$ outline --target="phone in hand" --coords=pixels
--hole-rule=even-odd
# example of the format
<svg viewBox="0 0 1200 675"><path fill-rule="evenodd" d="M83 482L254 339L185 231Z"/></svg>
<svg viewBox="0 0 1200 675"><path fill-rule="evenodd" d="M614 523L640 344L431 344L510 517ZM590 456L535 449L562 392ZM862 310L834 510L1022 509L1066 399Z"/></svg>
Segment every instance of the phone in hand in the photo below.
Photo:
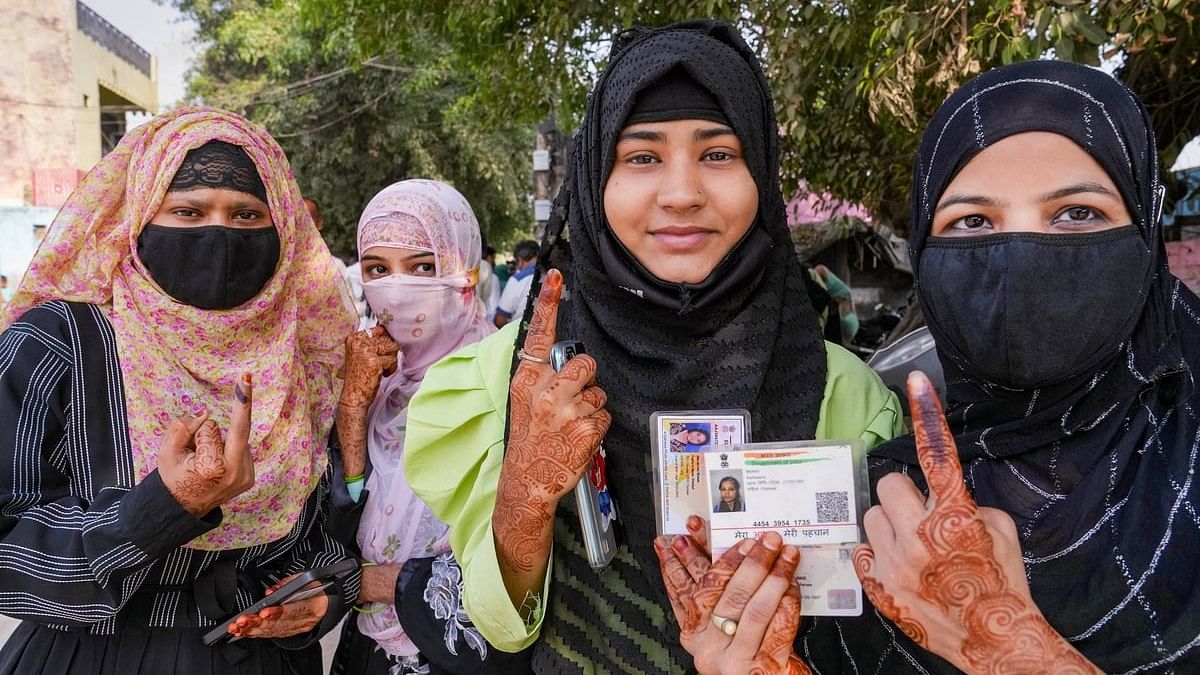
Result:
<svg viewBox="0 0 1200 675"><path fill-rule="evenodd" d="M588 470L576 486L574 491L586 553L591 567L598 570L606 567L614 558L617 548L614 527L617 516L616 506L607 488L605 466L605 452L602 444L591 462ZM587 352L582 341L567 340L554 343L550 355L550 365L556 372L561 370L571 358Z"/></svg>
<svg viewBox="0 0 1200 675"><path fill-rule="evenodd" d="M212 646L224 641L233 641L239 639L228 632L229 626L244 614L254 614L268 607L277 606L305 600L325 592L328 587L348 576L360 567L358 561L351 559L345 559L326 566L307 570L297 575L286 584L244 610L227 617L203 636L203 641L206 646Z"/></svg>

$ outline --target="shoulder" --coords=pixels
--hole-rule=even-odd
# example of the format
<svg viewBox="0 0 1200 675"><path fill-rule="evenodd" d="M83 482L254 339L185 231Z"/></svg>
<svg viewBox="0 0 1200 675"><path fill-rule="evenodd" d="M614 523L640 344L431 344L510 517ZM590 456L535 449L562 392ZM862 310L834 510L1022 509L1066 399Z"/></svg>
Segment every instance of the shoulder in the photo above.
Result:
<svg viewBox="0 0 1200 675"><path fill-rule="evenodd" d="M33 307L20 317L3 332L7 336L16 336L21 339L32 339L43 345L49 351L55 353L64 358L68 358L80 341L77 337L81 334L92 334L98 329L111 330L108 320L98 306L84 303L54 300Z"/></svg>
<svg viewBox="0 0 1200 675"><path fill-rule="evenodd" d="M458 473L468 471L487 455L490 449L503 441L510 365L518 323L513 321L503 329L444 358L429 369L409 406L404 455L405 470L413 487L428 501L429 497L420 488L438 490L437 486L451 487L464 477Z"/></svg>
<svg viewBox="0 0 1200 675"><path fill-rule="evenodd" d="M878 375L857 357L841 346L825 342L827 362L827 377L817 437L827 438L863 437L872 446L903 432L903 419L899 402L894 393L886 387Z"/></svg>

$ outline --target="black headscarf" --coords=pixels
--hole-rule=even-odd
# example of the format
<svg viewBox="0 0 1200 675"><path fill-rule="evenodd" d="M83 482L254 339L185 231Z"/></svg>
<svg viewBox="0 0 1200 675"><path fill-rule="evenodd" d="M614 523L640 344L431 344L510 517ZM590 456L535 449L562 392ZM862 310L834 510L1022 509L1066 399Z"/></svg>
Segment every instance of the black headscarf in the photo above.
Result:
<svg viewBox="0 0 1200 675"><path fill-rule="evenodd" d="M968 485L980 505L1003 509L1015 519L1033 597L1051 625L1105 672L1200 672L1200 588L1195 581L1196 560L1200 560L1200 524L1194 475L1200 448L1200 423L1191 366L1200 362L1200 301L1168 272L1160 225L1161 198L1157 150L1148 114L1130 91L1102 71L1063 62L1033 61L997 69L970 81L944 103L925 133L914 171L912 257L923 309L936 340L948 387L948 414ZM1138 291L1117 344L1095 355L1079 375L1037 389L1020 390L991 383L961 356L960 317L942 313L940 299L963 289L922 286L922 254L928 250L933 209L952 178L980 151L1007 136L1030 131L1054 132L1073 140L1105 169L1124 199L1149 257L1149 270L1120 280ZM884 651L905 651L933 671L947 664L922 652L889 626L877 626L843 653L875 665ZM920 480L913 439L906 436L873 451L873 479L888 471L904 470ZM1057 279L1049 278L1044 303L1070 307L1076 300L1053 292ZM1071 341L1083 328L1062 324L1061 339ZM895 656L893 673L917 670ZM1044 316L1007 316L1009 322L1033 322ZM1086 270L1063 269L1056 276L1086 275ZM1097 318L1077 316L1080 326ZM861 621L879 624L877 614Z"/></svg>
<svg viewBox="0 0 1200 675"><path fill-rule="evenodd" d="M744 408L752 412L755 441L811 438L815 432L825 384L826 359L818 324L804 290L801 268L789 238L778 178L779 135L770 91L754 54L732 26L714 21L692 21L656 30L634 29L616 39L608 65L593 89L539 260L548 260L566 224L574 261L566 276L569 299L560 306L558 339L579 339L597 360L599 385L606 391L613 424L605 440L609 486L621 515L624 537L617 560L600 575L592 571L580 555L578 519L569 503L559 510L555 536L553 588L543 635L544 646L535 657L536 672L576 672L559 654L571 650L614 672L691 671L691 659L682 649L651 543L656 533L651 485L649 418L654 411ZM743 155L759 191L759 215L749 231L706 280L698 284L667 283L654 277L628 252L611 231L603 210L603 193L614 159L616 141L641 93L678 68L716 99L743 146ZM583 631L556 614L556 609L594 623L609 617L627 631L607 630L604 645L591 644ZM636 644L643 639L667 646L672 655L667 664L649 659ZM540 282L531 291L527 323Z"/></svg>

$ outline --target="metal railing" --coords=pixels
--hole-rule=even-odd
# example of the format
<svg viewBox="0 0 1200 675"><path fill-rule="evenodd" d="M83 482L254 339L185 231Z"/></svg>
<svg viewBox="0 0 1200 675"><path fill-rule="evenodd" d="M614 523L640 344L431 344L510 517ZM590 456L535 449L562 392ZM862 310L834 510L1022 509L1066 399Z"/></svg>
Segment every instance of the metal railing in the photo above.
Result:
<svg viewBox="0 0 1200 675"><path fill-rule="evenodd" d="M151 76L151 55L128 36L119 30L82 2L76 1L77 29L149 77Z"/></svg>

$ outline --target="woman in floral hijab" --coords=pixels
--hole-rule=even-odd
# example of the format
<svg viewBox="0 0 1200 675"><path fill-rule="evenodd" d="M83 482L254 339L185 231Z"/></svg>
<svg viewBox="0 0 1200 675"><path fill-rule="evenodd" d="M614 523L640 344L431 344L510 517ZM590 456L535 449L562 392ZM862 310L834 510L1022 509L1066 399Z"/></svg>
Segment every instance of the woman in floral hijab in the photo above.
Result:
<svg viewBox="0 0 1200 675"><path fill-rule="evenodd" d="M88 174L58 214L13 298L0 317L0 527L0 612L25 620L0 653L0 673L319 673L319 635L337 622L345 598L357 595L357 576L316 599L242 618L232 632L249 639L216 649L203 646L202 633L259 599L268 588L298 571L347 558L346 550L326 535L323 526L328 485L325 446L340 386L341 340L355 325L349 299L302 201L283 151L265 131L237 115L207 108L184 108L156 118L132 132Z"/></svg>

